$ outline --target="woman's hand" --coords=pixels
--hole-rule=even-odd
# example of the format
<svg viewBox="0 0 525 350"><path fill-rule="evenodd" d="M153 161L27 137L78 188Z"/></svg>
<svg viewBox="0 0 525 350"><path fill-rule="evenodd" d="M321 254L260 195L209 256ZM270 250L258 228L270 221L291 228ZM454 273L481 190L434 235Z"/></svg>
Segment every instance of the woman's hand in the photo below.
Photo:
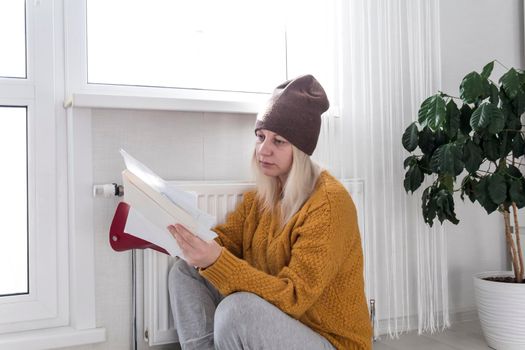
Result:
<svg viewBox="0 0 525 350"><path fill-rule="evenodd" d="M215 262L221 254L222 247L214 240L207 242L198 237L189 231L183 226L179 224L168 226L168 230L176 240L184 255L188 264L201 268L206 268Z"/></svg>

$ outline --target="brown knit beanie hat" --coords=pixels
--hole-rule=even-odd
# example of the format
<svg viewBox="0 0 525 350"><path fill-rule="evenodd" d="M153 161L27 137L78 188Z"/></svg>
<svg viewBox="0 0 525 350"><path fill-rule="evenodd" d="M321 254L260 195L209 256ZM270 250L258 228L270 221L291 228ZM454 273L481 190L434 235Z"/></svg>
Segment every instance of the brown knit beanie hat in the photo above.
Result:
<svg viewBox="0 0 525 350"><path fill-rule="evenodd" d="M317 80L311 75L303 75L291 80L289 80L276 87L272 95L264 109L258 114L255 126L255 130L264 129L274 132L285 138L296 147L308 155L312 155L317 143L320 131L321 121L321 114L327 110L330 105L324 90Z"/></svg>

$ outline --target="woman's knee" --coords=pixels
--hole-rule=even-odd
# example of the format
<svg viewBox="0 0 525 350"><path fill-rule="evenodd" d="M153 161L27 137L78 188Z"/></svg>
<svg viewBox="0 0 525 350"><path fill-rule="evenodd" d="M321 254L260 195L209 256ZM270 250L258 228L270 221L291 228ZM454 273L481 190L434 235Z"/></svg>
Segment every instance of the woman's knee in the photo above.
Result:
<svg viewBox="0 0 525 350"><path fill-rule="evenodd" d="M237 292L225 297L219 304L215 312L214 323L215 341L220 343L224 338L233 337L237 338L242 337L242 333L247 332L249 335L249 331L247 328L254 324L253 320L249 320L258 312L256 310L262 299L258 296L252 293L244 292Z"/></svg>
<svg viewBox="0 0 525 350"><path fill-rule="evenodd" d="M181 284L176 282L179 281L184 277L180 277L189 275L189 269L191 268L184 260L179 258L180 259L176 259L171 268L168 275L168 287L170 294L174 292L177 285Z"/></svg>

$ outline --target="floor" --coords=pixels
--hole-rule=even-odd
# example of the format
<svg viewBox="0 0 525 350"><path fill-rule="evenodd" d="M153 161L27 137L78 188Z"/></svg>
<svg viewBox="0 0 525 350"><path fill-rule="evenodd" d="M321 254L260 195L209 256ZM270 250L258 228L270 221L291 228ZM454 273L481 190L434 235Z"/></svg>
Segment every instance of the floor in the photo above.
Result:
<svg viewBox="0 0 525 350"><path fill-rule="evenodd" d="M415 332L405 334L396 339L388 339L384 337L374 343L374 350L414 350L418 349L431 350L480 350L491 349L486 344L483 337L481 327L478 320L457 323L453 324L451 328L441 333L419 335Z"/></svg>

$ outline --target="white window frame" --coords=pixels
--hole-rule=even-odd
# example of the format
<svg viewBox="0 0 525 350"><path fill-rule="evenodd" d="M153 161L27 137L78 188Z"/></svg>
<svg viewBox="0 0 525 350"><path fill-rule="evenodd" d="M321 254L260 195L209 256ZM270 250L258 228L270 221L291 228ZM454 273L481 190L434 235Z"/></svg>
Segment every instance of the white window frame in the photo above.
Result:
<svg viewBox="0 0 525 350"><path fill-rule="evenodd" d="M66 49L67 64L66 71L67 79L65 107L141 109L152 110L171 110L209 112L240 113L254 114L258 112L269 97L271 93L256 93L187 89L180 88L131 86L121 85L91 84L87 83L86 5L86 0L70 0L65 3ZM305 43L293 42L298 31L296 30L288 40L287 56L293 59L287 63L287 73L289 77L303 74L301 65L302 57L306 58L312 54L304 47ZM333 61L329 63L333 70L329 90L334 91L331 109L337 111L336 104L339 97L337 93L337 74L339 54L337 47L340 39L335 32L332 45ZM284 12L290 6L290 13L297 13L297 9L306 6L304 2L297 0L289 0L283 7ZM333 11L333 20L328 23L337 31L336 8L339 0L322 1ZM319 27L324 25L320 22Z"/></svg>
<svg viewBox="0 0 525 350"><path fill-rule="evenodd" d="M66 46L67 64L66 71L68 84L64 103L66 107L120 108L164 110L175 110L213 112L254 113L258 111L263 103L268 99L270 93L254 93L160 87L129 86L125 85L93 84L87 84L87 56L86 29L86 0L72 0L65 3Z"/></svg>
<svg viewBox="0 0 525 350"><path fill-rule="evenodd" d="M63 0L33 1L27 0L26 5L27 58L27 79L0 78L0 105L13 106L27 106L28 154L29 263L29 294L0 297L0 349L47 349L105 341L105 329L96 328L95 319L93 233L92 207L87 207L76 198L74 189L82 179L74 179L76 169L70 161L82 151L69 148L73 137L87 137L72 125L66 125L66 113L62 106L64 89Z"/></svg>

